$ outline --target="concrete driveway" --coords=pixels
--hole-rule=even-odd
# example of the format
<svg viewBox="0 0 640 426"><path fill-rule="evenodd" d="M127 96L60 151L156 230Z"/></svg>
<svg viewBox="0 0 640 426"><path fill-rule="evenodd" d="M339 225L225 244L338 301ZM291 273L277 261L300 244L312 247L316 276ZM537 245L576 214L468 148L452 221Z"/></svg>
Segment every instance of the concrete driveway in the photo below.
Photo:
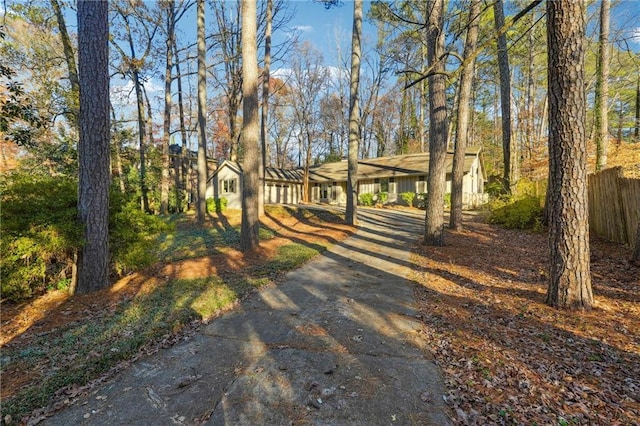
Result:
<svg viewBox="0 0 640 426"><path fill-rule="evenodd" d="M136 363L88 396L44 422L59 425L171 425L175 424L242 425L451 425L442 397L444 388L439 370L432 361L421 334L422 326L416 319L413 282L408 280L410 250L423 233L423 212L374 209L360 209L360 228L358 232L298 269L288 273L282 283L252 295L238 309L211 322L191 339Z"/></svg>

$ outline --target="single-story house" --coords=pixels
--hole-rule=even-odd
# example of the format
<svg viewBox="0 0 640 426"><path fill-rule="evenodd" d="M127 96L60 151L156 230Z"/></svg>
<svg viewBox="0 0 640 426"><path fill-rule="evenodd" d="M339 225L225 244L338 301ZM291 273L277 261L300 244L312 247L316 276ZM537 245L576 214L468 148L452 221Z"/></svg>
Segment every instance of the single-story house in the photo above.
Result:
<svg viewBox="0 0 640 426"><path fill-rule="evenodd" d="M303 184L303 174L302 169L284 169L269 167L265 167L265 202L269 204L297 204L302 200ZM228 201L227 208L241 209L242 185L242 167L240 163L233 161L225 160L213 173L209 179L207 187L206 198L226 198Z"/></svg>
<svg viewBox="0 0 640 426"><path fill-rule="evenodd" d="M358 194L387 192L388 196L387 203L404 203L400 195L405 192L426 193L429 158L429 153L420 153L358 160ZM310 202L344 205L346 201L347 175L347 161L342 161L312 166L309 171L309 197ZM295 204L302 200L303 182L303 169L282 169L267 167L265 171L265 203ZM238 162L224 161L211 177L206 196L215 198L226 197L230 208L241 208L242 180L242 169ZM484 193L485 175L480 148L467 149L465 156L463 184L463 205L467 208L473 208L487 201ZM453 152L448 152L446 159L446 192L451 192L451 168L453 160Z"/></svg>

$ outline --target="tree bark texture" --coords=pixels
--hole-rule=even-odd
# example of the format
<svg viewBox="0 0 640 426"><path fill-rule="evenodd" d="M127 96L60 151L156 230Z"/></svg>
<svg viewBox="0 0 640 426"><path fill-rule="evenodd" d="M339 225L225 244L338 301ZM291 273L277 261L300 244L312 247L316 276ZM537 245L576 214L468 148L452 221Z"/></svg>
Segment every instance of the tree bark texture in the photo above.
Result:
<svg viewBox="0 0 640 426"><path fill-rule="evenodd" d="M444 202L448 124L446 100L446 87L447 79L444 74L445 68L444 55L444 0L430 0L427 7L430 13L427 28L428 64L432 71L429 77L429 110L430 114L429 151L429 174L427 180L428 194L427 192L424 244L438 246L444 245Z"/></svg>
<svg viewBox="0 0 640 426"><path fill-rule="evenodd" d="M240 241L240 247L243 252L256 248L259 243L259 166L260 161L259 156L258 88L257 41L257 15L256 0L241 0L242 12L242 51L243 65L242 69L243 85L243 125L242 130L243 168L242 217Z"/></svg>
<svg viewBox="0 0 640 426"><path fill-rule="evenodd" d="M78 261L78 281L72 292L83 294L109 287L109 246L108 242L109 204L109 177L110 141L108 43L109 37L108 10L108 1L79 0L77 7L78 24L80 105L79 111L80 137L78 148L79 166L78 209L79 219L84 231L85 239Z"/></svg>
<svg viewBox="0 0 640 426"><path fill-rule="evenodd" d="M497 41L497 46L498 62L500 81L500 88L502 131L503 159L504 167L503 178L506 192L511 192L511 182L514 177L512 174L512 135L511 112L511 89L510 70L506 36L506 33L499 30L505 26L504 9L503 0L497 0L494 4L494 17L496 30L499 31Z"/></svg>
<svg viewBox="0 0 640 426"><path fill-rule="evenodd" d="M168 214L169 207L170 173L169 174L170 163L169 148L170 144L172 96L171 88L172 84L173 54L173 49L175 26L175 3L173 0L165 3L166 11L166 26L165 53L166 57L165 68L165 82L163 127L162 158L161 193L160 214ZM179 197L175 200L179 203Z"/></svg>
<svg viewBox="0 0 640 426"><path fill-rule="evenodd" d="M549 305L561 308L590 308L593 303L590 272L590 254L588 220L586 161L587 157L585 124L586 106L584 84L584 59L585 15L584 2L566 1L547 1L548 82L549 92L549 221L550 267L547 301Z"/></svg>
<svg viewBox="0 0 640 426"><path fill-rule="evenodd" d="M458 94L457 125L454 154L452 169L452 186L451 199L450 228L461 231L462 225L463 183L465 150L468 143L469 133L468 126L470 119L470 110L472 85L475 68L475 58L472 58L464 67L461 73ZM480 7L480 0L471 0L465 44L463 55L465 59L474 53L477 44Z"/></svg>
<svg viewBox="0 0 640 426"><path fill-rule="evenodd" d="M197 0L197 41L198 63L198 143L197 166L197 217L200 224L204 223L206 216L206 189L208 173L207 169L206 148L206 120L205 116L206 108L206 55L205 32L205 19L204 0Z"/></svg>
<svg viewBox="0 0 640 426"><path fill-rule="evenodd" d="M176 170L176 199L181 200L179 189L184 186L185 192L185 202L187 209L189 208L190 198L192 194L191 179L191 157L188 151L187 134L185 122L184 101L182 87L182 79L180 67L180 59L178 53L176 40L174 36L173 50L175 61L178 95L178 107L180 127L181 143L181 153L178 166L178 170Z"/></svg>
<svg viewBox="0 0 640 426"><path fill-rule="evenodd" d="M268 119L270 86L271 41L272 33L273 0L267 0L266 4L265 45L264 53L262 106L260 127L261 147L260 180L260 191L259 216L264 216L264 209L266 185L265 178L265 167L267 166L268 134L267 123Z"/></svg>
<svg viewBox="0 0 640 426"><path fill-rule="evenodd" d="M349 125L348 160L347 199L345 217L348 224L353 225L357 225L357 207L358 187L357 183L358 163L358 155L361 129L360 122L359 95L360 68L361 50L362 18L362 0L354 0L351 61L350 90Z"/></svg>
<svg viewBox="0 0 640 426"><path fill-rule="evenodd" d="M595 113L594 121L595 127L596 163L596 170L600 170L606 167L608 152L608 88L609 66L609 20L610 0L602 0L600 10L600 28L598 46L598 55L596 68L596 81L594 105Z"/></svg>

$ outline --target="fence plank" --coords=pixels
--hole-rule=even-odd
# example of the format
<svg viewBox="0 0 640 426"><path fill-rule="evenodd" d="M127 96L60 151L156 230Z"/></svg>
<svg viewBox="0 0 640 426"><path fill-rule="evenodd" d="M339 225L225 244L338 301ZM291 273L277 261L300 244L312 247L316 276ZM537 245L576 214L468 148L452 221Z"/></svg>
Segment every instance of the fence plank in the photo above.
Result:
<svg viewBox="0 0 640 426"><path fill-rule="evenodd" d="M627 237L627 243L633 247L635 243L635 239L637 235L636 231L640 220L640 179L624 178L620 178L620 191L623 202Z"/></svg>
<svg viewBox="0 0 640 426"><path fill-rule="evenodd" d="M590 229L593 233L608 240L633 246L635 242L637 225L640 220L640 179L624 178L621 167L614 167L588 176L589 217Z"/></svg>

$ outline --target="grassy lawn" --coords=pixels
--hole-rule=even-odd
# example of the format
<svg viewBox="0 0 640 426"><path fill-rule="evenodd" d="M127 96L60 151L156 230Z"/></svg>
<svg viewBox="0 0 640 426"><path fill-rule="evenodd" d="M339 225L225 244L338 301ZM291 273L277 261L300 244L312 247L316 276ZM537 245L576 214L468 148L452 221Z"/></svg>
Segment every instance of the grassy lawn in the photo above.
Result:
<svg viewBox="0 0 640 426"><path fill-rule="evenodd" d="M171 233L160 237L157 246L161 263L143 274L141 281L148 281L140 289L116 300L109 294L109 303L101 303L101 294L94 295L90 303L82 303L80 308L67 307L61 314L73 319L69 321L58 321L46 331L39 332L33 327L11 341L2 348L1 365L3 375L2 418L6 424L20 422L29 414L32 420L40 414L36 410L43 406L42 412L57 408L54 403L76 395L98 378L111 375L123 368L132 360L170 344L189 326L211 318L229 308L250 291L270 283L280 273L297 267L325 249L331 242L320 238L311 242L299 242L293 238L273 244L280 237L266 225L260 229L261 246L273 246L272 250L254 255L238 268L229 267L222 272L197 278L165 277L158 272L162 266L181 260L217 256L222 259L232 253L239 257L236 247L239 237L239 223L224 218L224 226L212 217L211 223L201 228L186 216L173 216L166 219L175 224ZM296 218L289 211L273 211L282 221L299 221L303 216ZM84 313L68 314L70 309L84 309Z"/></svg>

